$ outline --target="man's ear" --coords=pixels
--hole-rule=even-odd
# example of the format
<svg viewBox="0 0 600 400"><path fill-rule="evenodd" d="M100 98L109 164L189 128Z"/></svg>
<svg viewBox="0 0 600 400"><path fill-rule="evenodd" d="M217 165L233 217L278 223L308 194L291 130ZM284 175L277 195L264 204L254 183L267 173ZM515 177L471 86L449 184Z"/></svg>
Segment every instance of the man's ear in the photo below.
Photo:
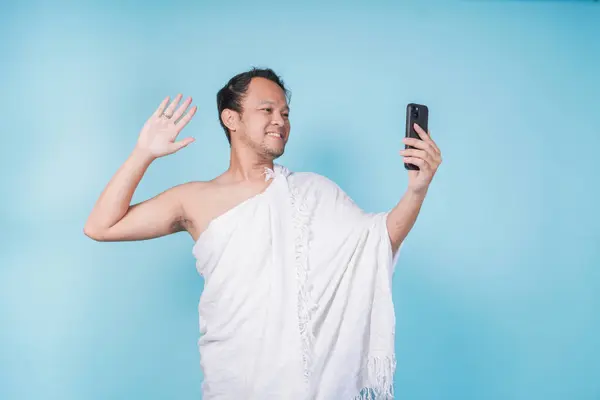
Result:
<svg viewBox="0 0 600 400"><path fill-rule="evenodd" d="M235 132L238 128L239 122L239 115L236 111L229 109L224 109L221 114L221 118L224 124L231 132Z"/></svg>

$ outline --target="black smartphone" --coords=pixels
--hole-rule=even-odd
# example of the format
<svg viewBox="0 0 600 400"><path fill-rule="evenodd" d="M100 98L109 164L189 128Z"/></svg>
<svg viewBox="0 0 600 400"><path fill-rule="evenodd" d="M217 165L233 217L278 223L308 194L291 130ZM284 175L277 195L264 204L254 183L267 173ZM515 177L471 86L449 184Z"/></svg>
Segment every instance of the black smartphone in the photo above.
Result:
<svg viewBox="0 0 600 400"><path fill-rule="evenodd" d="M429 111L427 106L420 104L411 103L407 105L406 112L406 124L405 137L420 139L419 134L415 131L414 124L416 123L428 133L428 117ZM411 164L404 163L406 170L419 170L418 166ZM405 149L409 149L414 148L413 146L405 145Z"/></svg>

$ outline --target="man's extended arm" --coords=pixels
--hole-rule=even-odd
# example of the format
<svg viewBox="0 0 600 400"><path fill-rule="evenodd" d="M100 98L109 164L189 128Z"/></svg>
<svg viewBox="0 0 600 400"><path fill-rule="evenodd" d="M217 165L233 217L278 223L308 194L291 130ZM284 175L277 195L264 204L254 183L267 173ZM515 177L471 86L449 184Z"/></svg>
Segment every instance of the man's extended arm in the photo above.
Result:
<svg viewBox="0 0 600 400"><path fill-rule="evenodd" d="M409 181L408 189L400 201L390 212L387 217L387 227L392 245L392 250L395 253L414 225L421 208L431 182L438 168L442 161L441 152L436 144L431 138L422 128L415 124L415 130L419 135L422 140L411 138L405 138L404 143L415 148L400 151L400 154L404 156L404 162L417 165L420 170L408 170Z"/></svg>
<svg viewBox="0 0 600 400"><path fill-rule="evenodd" d="M192 117L196 110L194 106L187 115L181 117L191 102L191 97L187 100L175 111L177 105L181 98L181 94L166 108L169 98L165 98L159 107L146 123L139 136L135 149L106 186L89 216L84 228L84 234L97 241L118 241L150 239L183 230L184 212L180 201L183 185L173 187L150 199L135 205L129 205L135 191L150 163L157 158L176 152L194 140L190 138L175 142L176 137Z"/></svg>
<svg viewBox="0 0 600 400"><path fill-rule="evenodd" d="M425 197L425 195L407 191L398 203L390 212L387 217L387 227L392 245L392 249L394 253L396 252L406 237L413 227L416 221Z"/></svg>

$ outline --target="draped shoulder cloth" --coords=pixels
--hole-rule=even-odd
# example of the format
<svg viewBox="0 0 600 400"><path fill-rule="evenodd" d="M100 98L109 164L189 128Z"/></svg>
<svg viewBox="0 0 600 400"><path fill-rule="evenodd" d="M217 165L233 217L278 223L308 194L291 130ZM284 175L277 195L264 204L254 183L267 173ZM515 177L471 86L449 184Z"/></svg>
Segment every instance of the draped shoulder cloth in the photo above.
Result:
<svg viewBox="0 0 600 400"><path fill-rule="evenodd" d="M362 211L332 180L314 173L295 173L276 163L273 170L267 169L266 180L272 180L266 190L234 207L212 221L193 246L197 269L206 283L198 305L200 332L198 344L204 377L202 388L204 399L261 400L265 399L300 400L393 399L393 377L396 364L394 348L395 320L391 289L391 281L399 251L393 254L386 224L387 213L369 213Z"/></svg>

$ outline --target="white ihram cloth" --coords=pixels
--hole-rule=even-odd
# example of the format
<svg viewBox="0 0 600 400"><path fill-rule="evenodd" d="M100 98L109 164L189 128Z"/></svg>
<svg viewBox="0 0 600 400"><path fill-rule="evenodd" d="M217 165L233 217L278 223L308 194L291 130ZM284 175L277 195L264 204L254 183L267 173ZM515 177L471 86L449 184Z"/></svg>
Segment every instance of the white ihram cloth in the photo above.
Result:
<svg viewBox="0 0 600 400"><path fill-rule="evenodd" d="M314 173L294 173L275 163L274 170L266 169L267 179L273 179L265 191L243 202L212 221L193 246L198 272L204 277L205 285L199 304L200 339L198 343L204 379L202 387L204 400L223 399L341 400L393 398L395 314L392 301L391 280L397 257L392 252L386 224L387 213L364 213L333 181Z"/></svg>

